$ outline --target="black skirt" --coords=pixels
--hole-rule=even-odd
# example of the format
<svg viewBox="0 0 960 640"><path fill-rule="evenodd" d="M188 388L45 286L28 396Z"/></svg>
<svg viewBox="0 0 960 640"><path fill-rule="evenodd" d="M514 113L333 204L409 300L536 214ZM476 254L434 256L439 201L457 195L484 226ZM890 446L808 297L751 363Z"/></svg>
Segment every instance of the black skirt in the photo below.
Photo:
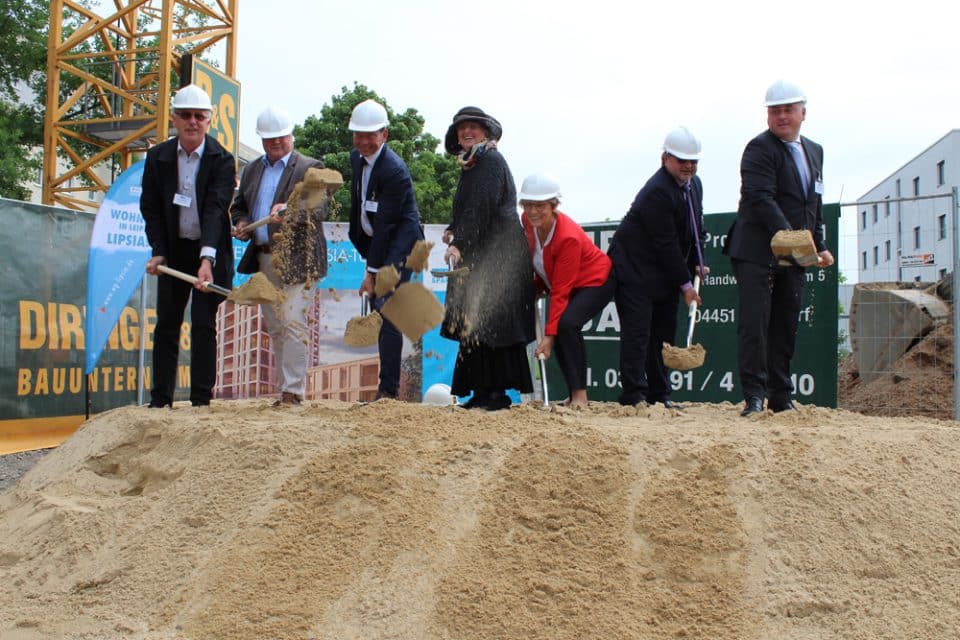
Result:
<svg viewBox="0 0 960 640"><path fill-rule="evenodd" d="M511 345L503 347L491 347L481 344L468 345L461 344L454 370L451 391L454 396L465 396L477 391L485 393L515 389L521 393L531 393L533 388L526 348L524 344Z"/></svg>

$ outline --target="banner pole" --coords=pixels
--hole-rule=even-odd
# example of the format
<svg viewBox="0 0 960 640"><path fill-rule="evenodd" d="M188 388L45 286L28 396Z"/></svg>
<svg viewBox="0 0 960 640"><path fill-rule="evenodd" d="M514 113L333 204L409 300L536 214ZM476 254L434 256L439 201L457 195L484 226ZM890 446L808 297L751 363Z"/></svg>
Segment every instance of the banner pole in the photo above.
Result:
<svg viewBox="0 0 960 640"><path fill-rule="evenodd" d="M145 338L146 324L143 320L146 312L146 279L142 279L140 285L140 303L139 316L141 319L141 328L139 340L137 378L137 405L144 405L144 378L145 356Z"/></svg>

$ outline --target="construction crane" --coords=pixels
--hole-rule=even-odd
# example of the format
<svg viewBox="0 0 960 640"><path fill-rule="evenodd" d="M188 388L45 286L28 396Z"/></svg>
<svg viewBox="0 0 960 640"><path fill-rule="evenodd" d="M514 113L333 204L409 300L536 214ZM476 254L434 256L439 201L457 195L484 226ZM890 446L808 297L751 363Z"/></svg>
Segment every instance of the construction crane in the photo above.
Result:
<svg viewBox="0 0 960 640"><path fill-rule="evenodd" d="M107 192L114 176L131 166L150 145L169 138L170 98L175 89L190 82L202 85L210 94L215 108L211 133L232 152L236 152L240 86L235 80L238 0L112 0L90 10L74 0L50 0L46 110L44 124L43 203L81 210L97 209L97 202L78 197L78 192ZM200 58L222 60L222 71ZM109 177L104 177L103 166L110 166Z"/></svg>

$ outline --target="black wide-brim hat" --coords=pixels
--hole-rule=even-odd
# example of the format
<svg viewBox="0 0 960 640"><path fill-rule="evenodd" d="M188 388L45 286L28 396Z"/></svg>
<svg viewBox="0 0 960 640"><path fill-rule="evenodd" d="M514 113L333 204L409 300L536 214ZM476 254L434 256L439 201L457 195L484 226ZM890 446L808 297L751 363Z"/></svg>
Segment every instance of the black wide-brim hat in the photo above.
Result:
<svg viewBox="0 0 960 640"><path fill-rule="evenodd" d="M449 126L445 136L445 147L448 153L455 155L459 153L463 150L459 142L456 129L458 124L465 121L473 121L478 123L488 131L489 139L498 140L502 137L502 125L493 117L485 113L482 109L471 106L467 106L462 108L456 113L450 126Z"/></svg>

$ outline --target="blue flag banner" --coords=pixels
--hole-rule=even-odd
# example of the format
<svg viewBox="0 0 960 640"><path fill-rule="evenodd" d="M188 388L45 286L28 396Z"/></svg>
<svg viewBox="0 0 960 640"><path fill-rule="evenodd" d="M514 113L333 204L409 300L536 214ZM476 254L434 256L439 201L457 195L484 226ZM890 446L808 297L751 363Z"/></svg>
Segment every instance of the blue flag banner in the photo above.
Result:
<svg viewBox="0 0 960 640"><path fill-rule="evenodd" d="M86 344L85 357L85 373L89 374L95 368L106 342L124 307L142 279L151 253L139 207L144 162L140 161L123 172L114 182L100 206L94 225L88 259L88 274L85 327Z"/></svg>

